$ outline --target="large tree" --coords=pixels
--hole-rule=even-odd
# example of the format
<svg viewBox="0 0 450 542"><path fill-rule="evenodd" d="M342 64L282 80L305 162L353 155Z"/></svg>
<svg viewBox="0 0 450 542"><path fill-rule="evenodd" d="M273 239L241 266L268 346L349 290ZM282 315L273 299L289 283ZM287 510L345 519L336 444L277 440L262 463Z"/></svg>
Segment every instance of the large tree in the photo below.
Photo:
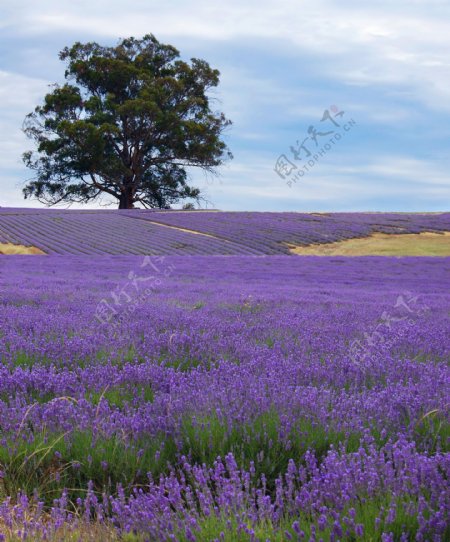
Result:
<svg viewBox="0 0 450 542"><path fill-rule="evenodd" d="M94 42L83 44L78 42L60 51L59 58L67 63L64 85L53 85L53 89L25 120L24 131L37 144L37 152L29 151L23 154L24 163L35 172L35 177L28 181L23 191L25 198L33 197L48 205L64 202L89 202L107 194L119 201L119 208L130 208L139 203L146 207L165 207L184 198L200 199L200 189L188 186L188 169L194 167L213 173L231 154L221 137L230 122L224 115L211 109L208 91L219 84L219 73L203 60L193 58L189 63L181 60L178 49L160 42L150 33L141 39L123 39L114 47L104 47Z"/></svg>

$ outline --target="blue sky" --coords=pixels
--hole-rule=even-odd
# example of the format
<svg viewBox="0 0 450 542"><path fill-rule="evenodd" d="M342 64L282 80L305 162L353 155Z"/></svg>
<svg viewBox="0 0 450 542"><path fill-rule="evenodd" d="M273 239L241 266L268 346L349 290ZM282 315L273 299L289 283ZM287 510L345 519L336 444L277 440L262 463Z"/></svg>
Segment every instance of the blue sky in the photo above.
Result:
<svg viewBox="0 0 450 542"><path fill-rule="evenodd" d="M21 154L33 145L21 132L22 119L41 101L51 83L63 82L64 65L58 58L58 51L76 41L93 41L113 46L119 38L153 33L160 41L177 46L183 58L200 57L221 71L221 82L215 93L215 106L234 122L225 137L235 159L221 169L219 178L207 178L199 171L192 172L192 184L203 189L211 207L230 210L317 211L448 211L450 199L450 46L450 2L437 0L383 1L278 0L168 1L137 0L129 4L113 0L79 0L72 5L68 1L2 0L0 8L0 206L42 206L37 202L22 199L21 188L30 173L21 163ZM307 137L309 125L323 133L334 129L345 135L290 187L287 181L307 163L305 155L299 162L289 149ZM284 180L273 170L279 156L283 155L296 167ZM344 114L337 118L339 130L328 121L320 122L324 111L335 105ZM316 137L321 149L332 135ZM352 119L356 123L344 134L343 124ZM310 139L311 151L316 150Z"/></svg>

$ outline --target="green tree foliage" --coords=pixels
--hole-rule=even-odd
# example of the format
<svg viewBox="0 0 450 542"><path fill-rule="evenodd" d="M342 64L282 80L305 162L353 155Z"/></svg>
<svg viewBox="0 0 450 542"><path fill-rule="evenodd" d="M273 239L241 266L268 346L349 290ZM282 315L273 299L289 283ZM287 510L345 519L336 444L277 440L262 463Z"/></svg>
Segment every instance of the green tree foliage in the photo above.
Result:
<svg viewBox="0 0 450 542"><path fill-rule="evenodd" d="M185 198L200 199L200 190L188 185L188 168L197 167L209 173L216 173L216 167L232 156L221 137L224 131L231 123L222 113L213 111L207 92L219 84L219 73L203 60L193 58L189 63L181 60L177 48L160 42L150 33L141 39L123 39L114 47L104 47L94 42L83 44L78 42L60 51L59 58L66 62L65 85L52 85L52 92L46 95L43 103L27 116L24 123L24 131L35 143L38 150L25 152L22 159L35 173L35 177L27 182L23 190L25 198L33 197L48 205L93 201L106 194L119 201L119 208L132 208L136 203L148 207L165 208Z"/></svg>

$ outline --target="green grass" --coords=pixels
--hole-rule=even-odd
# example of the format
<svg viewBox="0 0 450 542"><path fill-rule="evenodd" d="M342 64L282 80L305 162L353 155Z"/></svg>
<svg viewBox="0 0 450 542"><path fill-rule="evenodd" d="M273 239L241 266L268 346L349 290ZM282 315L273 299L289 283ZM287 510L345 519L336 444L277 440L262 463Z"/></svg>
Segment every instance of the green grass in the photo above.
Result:
<svg viewBox="0 0 450 542"><path fill-rule="evenodd" d="M93 404L98 405L102 399L103 400L107 401L110 406L114 406L120 409L124 407L127 404L132 404L136 405L141 403L148 402L153 403L155 395L151 385L144 386L140 385L135 385L132 387L118 387L106 389L100 392L98 391L93 392L88 390L85 394L85 398Z"/></svg>
<svg viewBox="0 0 450 542"><path fill-rule="evenodd" d="M227 453L232 452L240 467L249 469L251 460L255 462L256 476L266 474L269 489L272 488L276 477L287 469L290 459L300 462L307 450L312 449L320 460L327 453L331 446L337 447L340 443L344 443L347 451L354 451L358 449L361 435L355 434L346 435L342 432L327 430L322 426L313 424L310 420L300 420L296 427L287 435L280 439L281 424L279 416L273 409L256 418L252 423L235 426L230 429L215 416L206 417L202 419L188 420L183 424L183 446L182 453L195 463L200 463L212 464L218 456L224 457Z"/></svg>
<svg viewBox="0 0 450 542"><path fill-rule="evenodd" d="M198 542L208 542L218 539L222 542L250 542L259 541L284 542L288 540L286 533L290 534L293 540L298 540L293 523L298 521L298 527L304 534L303 540L310 540L314 526L318 538L326 542L331 541L332 525L330 518L325 526L320 526L317 520L299 510L298 515L289 516L285 515L278 523L267 520L255 522L243 521L237 518L237 514L231 514L227 517L213 514L207 517L202 517L193 531ZM407 534L408 540L414 540L419 526L416 515L407 512L410 501L408 497L393 498L392 495L386 493L376 498L368 499L363 503L357 502L351 504L341 511L341 518L353 519L352 524L343 530L343 535L340 539L349 542L357 540L367 542L381 542L383 532L392 532L395 541L399 541L403 533ZM139 542L145 539L139 535L128 535L123 539L129 542ZM393 503L396 508L395 519L388 521L387 512ZM189 542L184 531L178 531L176 535L179 542ZM363 528L362 537L357 535L355 526L360 524ZM248 531L241 528L242 523ZM377 517L380 521L376 524Z"/></svg>
<svg viewBox="0 0 450 542"><path fill-rule="evenodd" d="M30 495L36 487L43 497L51 500L63 487L70 488L74 495L86 489L89 480L93 481L95 489L99 491L107 490L113 493L118 483L129 489L137 485L144 485L148 482L147 473L151 472L154 477L168 472L169 466L177 466L180 456L186 456L191 463L212 465L217 458L232 452L241 467L249 469L251 461L255 462L256 476L266 474L269 491L274 488L275 477L286 470L290 459L300 462L308 449L313 449L319 458L324 456L331 447L344 443L348 450L354 451L358 448L360 435L356 434L346 436L342 433L327 431L304 420L287 436L281 439L279 434L280 420L276 412L270 411L255 419L252 424L240 425L230 428L215 416L198 419L186 418L182 421L179 434L172 438L162 434L151 438L136 439L117 434L107 438L87 432L75 431L71 434L49 435L44 432L35 434L33 439L15 438L5 446L0 448L0 468L6 474L2 482L4 496L10 495L14 498L23 489ZM97 401L104 399L120 407L131 398L131 392L122 390L108 390L102 394L95 394ZM149 388L142 388L142 396L151 399L153 391Z"/></svg>
<svg viewBox="0 0 450 542"><path fill-rule="evenodd" d="M35 490L48 506L67 487L71 502L85 495L89 480L93 482L95 491L115 494L118 482L129 492L131 488L147 485L149 471L156 480L159 475L177 467L181 456L186 456L190 463L212 465L217 458L232 452L240 468L248 469L254 461L255 479L265 473L269 494L274 495L275 479L286 471L290 458L299 464L307 450L313 450L320 461L332 447L342 448L348 452L356 451L360 445L361 433L346 434L301 417L300 411L298 424L286 435L280 436L282 422L279 415L273 408L248 423L231 422L214 415L193 417L187 416L180 422L179 431L172 436L162 434L152 437L134 439L132 435L115 434L107 438L87 431L78 431L68 434L33 433L33 427L28 423L0 449L0 469L6 473L0 481L0 500L9 495L14 500L21 490L31 496ZM447 452L450 439L450 425L441 410L437 409L426 413L415 423L413 437L419 449L433 453L439 450ZM130 384L87 391L84 397L94 405L98 405L103 401L118 409L154 401L155 393L151 385L135 385ZM381 529L375 529L375 519L379 516L381 507L389 508L389 495L375 499L353 503L356 513L355 522L364 525L364 540L377 542L381 541ZM224 532L223 542L252 541L251 536L231 525L223 518L213 516L201 519L196 536L198 541L211 541ZM187 371L197 366L208 367L213 361L194 356L190 350L181 346L177 353L161 354L161 363L168 359L169 365ZM286 541L284 531L292 533L292 518L282 518L280 526L263 521L253 526L257 540ZM407 508L399 500L397 516L389 527L398 541L404 529L412 539L417 529L417 520L406 513ZM96 540L95 536L101 536L101 540L119 540L113 532L95 524L83 534L83 540ZM136 348L130 345L115 356L115 362L120 364L140 360ZM53 393L28 390L24 397L38 403L44 403L56 398ZM31 367L37 361L25 352L18 352L15 360L16 366ZM301 527L308 539L315 519L302 516ZM382 439L377 428L369 427L377 445L381 447L391 434ZM105 363L112 358L105 349L96 354L95 363ZM120 540L140 542L146 538L139 535L127 535ZM263 343L271 349L278 339L268 336ZM320 534L325 542L330 539L330 531L326 529ZM177 540L186 540L184 533L179 532ZM72 535L66 534L64 540L77 540ZM6 393L0 399L7 401L12 400ZM354 535L349 533L345 540L355 540Z"/></svg>
<svg viewBox="0 0 450 542"><path fill-rule="evenodd" d="M166 471L168 462L174 464L178 455L174 439L165 439L162 435L157 438L138 440L128 443L118 435L109 438L97 437L88 431L82 432L76 431L71 434L49 435L43 432L34 436L34 441L20 439L16 442L0 447L0 469L6 474L0 481L0 499L10 495L14 500L20 491L24 491L31 496L35 488L48 505L53 499L60 494L63 488L68 488L71 499L84 495L90 480L94 483L94 488L99 491L106 490L113 495L119 482L127 489L148 483L147 472L151 471L156 476Z"/></svg>
<svg viewBox="0 0 450 542"><path fill-rule="evenodd" d="M320 462L331 448L343 447L346 452L358 451L362 434L356 432L349 434L319 425L307 419L300 419L287 435L280 436L282 425L279 415L272 409L254 419L252 423L230 425L216 415L193 418L188 416L181 421L179 431L172 436L162 435L136 439L130 435L116 434L109 437L78 431L67 434L33 433L33 428L28 424L4 446L0 447L0 469L7 473L0 486L0 494L16 496L21 489L31 494L36 487L41 494L51 499L65 486L75 493L84 491L89 480L93 480L96 491L114 491L118 482L128 489L137 485L144 485L148 482L147 473L151 472L154 477L167 472L171 466L177 466L181 456L186 456L191 463L212 465L218 456L223 457L232 452L240 468L249 469L253 461L256 478L265 473L268 491L274 491L275 478L286 471L290 460L300 463L308 450L313 450ZM416 438L420 447L431 452L448 449L449 425L439 411L433 411L416 423ZM87 398L97 405L103 400L119 408L136 400L136 394L143 401L152 401L154 396L151 386L144 386L138 389L122 388L107 389L103 392L90 392ZM389 436L382 439L378 431L372 428L372 435L380 448ZM32 437L22 437L21 432Z"/></svg>
<svg viewBox="0 0 450 542"><path fill-rule="evenodd" d="M316 519L301 511L291 516L285 515L277 523L267 520L260 520L253 523L244 517L246 510L242 509L228 516L212 514L207 517L201 515L196 525L191 528L197 542L210 542L216 540L223 542L264 542L268 539L272 542L287 542L289 534L293 540L298 540L294 525L297 521L297 526L304 534L303 540L309 540L314 526L318 539L331 542L332 520L321 526ZM399 542L402 534L406 534L408 540L414 540L418 529L418 522L414 509L412 514L407 512L410 501L409 496L395 497L387 493L363 502L352 503L340 512L340 517L351 520L351 525L344 529L341 539L347 541L381 542L383 531L392 533L395 541ZM136 533L120 533L111 526L96 522L79 526L76 530L63 526L56 533L47 535L45 539L39 536L32 537L37 542L58 542L62 540L69 542L87 541L122 542L143 542L148 540L148 535ZM22 525L18 524L2 528L8 542L20 542L16 532ZM189 542L185 529L175 526L174 534L178 542ZM395 519L388 521L387 512L393 503L396 508ZM355 525L362 525L363 531L362 537L356 534ZM450 539L450 526L444 535L443 540ZM380 521L376 524L377 517Z"/></svg>
<svg viewBox="0 0 450 542"><path fill-rule="evenodd" d="M290 459L300 464L307 449L313 449L320 461L331 447L337 448L342 444L347 452L356 451L360 445L360 435L356 433L348 435L321 427L303 419L285 438L280 438L280 419L272 409L255 419L253 423L230 428L216 416L193 419L188 417L182 421L180 433L176 439L162 434L154 438L125 440L120 434L107 438L77 431L71 434L50 435L43 433L36 435L32 442L20 438L0 448L0 469L6 473L0 481L0 500L8 495L15 499L21 490L31 496L36 488L40 497L48 505L67 487L71 501L84 496L89 480L93 482L95 491L115 494L117 484L121 483L128 493L132 487L145 486L148 482L147 472L151 472L154 479L178 464L182 454L192 463L212 465L219 455L223 457L232 451L240 468L248 469L253 460L255 470L254 479L265 473L269 493L274 497L275 479L286 470ZM357 501L348 504L355 509L355 523L364 525L364 541L380 542L382 529L393 532L396 541L405 531L412 540L418 527L417 518L408 514L406 497L398 498L396 517L389 525L385 525L392 494L382 494L377 497L360 494ZM227 519L217 516L201 517L196 535L197 541L209 541L219 537L223 531L225 542L244 542L253 540L251 536L238 528L235 514ZM303 514L299 517L282 517L279 525L261 521L252 526L257 540L285 541L285 530L293 535L292 521L298 519L308 541L313 524L318 532L317 515L311 516ZM422 418L416 429L428 438L444 427L440 412L433 412ZM112 390L97 397L119 404L130 398L126 390ZM140 542L146 538L140 535L125 535L121 540ZM325 542L330 541L330 527L319 532ZM104 531L103 540L116 540L114 533ZM351 529L342 539L350 541L357 539ZM92 533L99 532L105 527L93 524ZM187 540L184 531L177 533L177 540ZM87 531L82 540L94 540ZM376 518L380 518L380 526L376 527ZM344 510L341 515L349 514Z"/></svg>
<svg viewBox="0 0 450 542"><path fill-rule="evenodd" d="M434 453L439 450L445 453L450 452L450 423L444 412L439 409L433 409L422 416L415 425L414 430L414 440L418 448L425 450L430 453Z"/></svg>
<svg viewBox="0 0 450 542"><path fill-rule="evenodd" d="M120 350L113 349L112 351L105 349L99 350L94 356L82 357L75 357L70 360L70 366L76 366L82 368L88 367L93 364L100 365L110 362L115 365L122 366L127 363L140 362L143 358L139 356L135 346L132 345ZM15 351L12 361L13 367L30 368L36 365L47 366L51 365L66 366L68 361L64 359L58 360L52 359L46 356L37 355L23 350Z"/></svg>

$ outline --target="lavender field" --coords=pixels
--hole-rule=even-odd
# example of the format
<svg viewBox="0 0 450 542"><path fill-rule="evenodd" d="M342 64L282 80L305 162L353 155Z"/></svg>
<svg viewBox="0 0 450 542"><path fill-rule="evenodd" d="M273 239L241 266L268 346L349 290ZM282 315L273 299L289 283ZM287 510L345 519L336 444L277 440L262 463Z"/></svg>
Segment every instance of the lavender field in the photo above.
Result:
<svg viewBox="0 0 450 542"><path fill-rule="evenodd" d="M368 541L449 540L449 353L450 268L448 258L249 256L54 256L4 256L0 261L1 310L0 375L0 540L320 541L357 540ZM363 220L353 228L367 228Z"/></svg>

